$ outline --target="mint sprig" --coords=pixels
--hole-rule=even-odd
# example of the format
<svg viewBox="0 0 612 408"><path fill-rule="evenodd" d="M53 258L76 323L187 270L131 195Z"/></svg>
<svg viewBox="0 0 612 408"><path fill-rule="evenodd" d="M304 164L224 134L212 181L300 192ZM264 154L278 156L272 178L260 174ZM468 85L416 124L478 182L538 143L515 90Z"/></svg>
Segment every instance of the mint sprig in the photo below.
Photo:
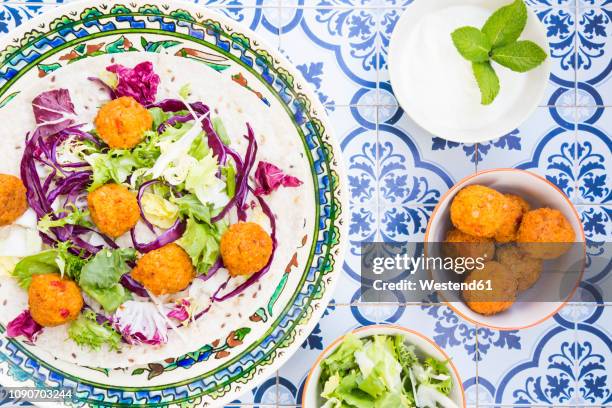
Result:
<svg viewBox="0 0 612 408"><path fill-rule="evenodd" d="M478 29L474 27L467 26L455 30L452 34L452 40L460 54L466 59L473 62L485 62L489 60L492 47L491 43L486 35Z"/></svg>
<svg viewBox="0 0 612 408"><path fill-rule="evenodd" d="M489 18L481 30L475 27L467 26L456 29L451 35L453 43L458 51L464 58L472 63L473 72L481 92L481 104L490 105L498 95L500 88L499 79L491 62L495 62L516 72L523 73L533 69L542 64L547 57L547 53L537 44L529 40L518 41L526 26L528 15L527 8L523 0L515 0L514 2L495 11Z"/></svg>

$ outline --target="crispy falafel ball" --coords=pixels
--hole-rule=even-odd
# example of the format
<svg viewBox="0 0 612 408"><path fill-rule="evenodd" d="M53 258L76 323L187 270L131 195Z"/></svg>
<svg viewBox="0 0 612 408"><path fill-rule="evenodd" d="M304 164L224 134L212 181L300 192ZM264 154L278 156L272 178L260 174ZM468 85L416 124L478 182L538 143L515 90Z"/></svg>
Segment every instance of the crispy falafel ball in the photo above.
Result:
<svg viewBox="0 0 612 408"><path fill-rule="evenodd" d="M530 206L522 197L511 194L504 194L506 201L504 208L503 220L501 225L495 235L495 240L500 243L505 243L515 241L516 237L523 215L530 210Z"/></svg>
<svg viewBox="0 0 612 408"><path fill-rule="evenodd" d="M488 238L476 237L465 233L457 229L450 229L447 233L443 248L444 255L453 258L470 258L474 259L479 258L484 258L485 261L493 260L495 252L495 244L492 239Z"/></svg>
<svg viewBox="0 0 612 408"><path fill-rule="evenodd" d="M503 195L495 190L485 186L479 185L470 185L460 190L454 198L450 208L451 221L456 228L467 234L479 237L492 238L500 227L503 220L505 199Z"/></svg>
<svg viewBox="0 0 612 408"><path fill-rule="evenodd" d="M133 98L128 96L124 96L111 101L101 107L94 121L96 130L99 136L109 147L114 148L130 149L142 141L146 131L152 128L153 120L152 116L148 110Z"/></svg>
<svg viewBox="0 0 612 408"><path fill-rule="evenodd" d="M468 275L465 280L466 283L484 280L482 281L490 280L491 284L492 290L464 290L462 293L468 307L477 313L484 315L493 315L504 311L511 307L516 298L518 288L518 284L515 276L507 267L498 262L492 261L485 264L483 269L473 269Z"/></svg>
<svg viewBox="0 0 612 408"><path fill-rule="evenodd" d="M515 245L508 245L497 249L497 259L501 264L506 266L516 277L518 282L518 291L521 292L526 290L533 286L536 283L540 276L542 271L542 261L528 255Z"/></svg>
<svg viewBox="0 0 612 408"><path fill-rule="evenodd" d="M517 240L520 244L522 250L526 252L533 257L541 259L553 259L559 257L569 250L576 237L574 229L569 222L561 212L557 210L548 208L540 208L535 210L527 212L523 217L518 233Z"/></svg>
<svg viewBox="0 0 612 408"><path fill-rule="evenodd" d="M258 224L251 222L240 222L230 226L226 232L222 236L220 244L220 250L224 265L229 271L232 276L246 275L250 275L262 269L267 263L272 255L273 243L269 234Z"/></svg>
<svg viewBox="0 0 612 408"><path fill-rule="evenodd" d="M136 197L125 186L111 183L103 186L89 193L87 199L90 212L92 219L101 232L111 237L116 238L122 235L135 226L140 217L140 211Z"/></svg>
<svg viewBox="0 0 612 408"><path fill-rule="evenodd" d="M26 189L22 181L18 178L12 175L4 174L0 174L0 226L8 225L12 223L22 215L26 210L28 206L26 196Z"/></svg>
<svg viewBox="0 0 612 408"><path fill-rule="evenodd" d="M132 277L143 285L155 295L171 294L182 291L191 283L195 276L195 271L189 256L180 246L174 243L170 243L147 253L139 259L136 266L131 272Z"/></svg>
<svg viewBox="0 0 612 408"><path fill-rule="evenodd" d="M82 294L80 289L74 281L62 277L58 274L53 273L49 274L43 274L33 275L31 283L28 290L28 300L30 312L33 320L42 326L46 327L57 326L76 319L84 305Z"/></svg>

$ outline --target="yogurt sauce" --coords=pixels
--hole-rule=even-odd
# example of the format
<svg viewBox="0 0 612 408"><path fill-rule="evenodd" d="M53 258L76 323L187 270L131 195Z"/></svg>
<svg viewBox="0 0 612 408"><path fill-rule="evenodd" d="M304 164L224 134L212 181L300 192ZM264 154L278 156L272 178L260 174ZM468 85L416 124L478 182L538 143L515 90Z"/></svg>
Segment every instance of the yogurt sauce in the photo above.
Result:
<svg viewBox="0 0 612 408"><path fill-rule="evenodd" d="M465 5L445 8L431 13L420 19L408 36L405 50L406 84L419 98L421 115L427 118L428 122L435 121L443 116L445 122L458 129L471 130L485 127L500 120L501 117L520 102L520 97L527 83L526 76L515 73L498 64L492 63L500 81L500 92L494 102L487 106L481 104L481 94L472 71L471 63L460 55L452 42L451 33L456 29L463 26L482 27L492 11L478 6Z"/></svg>

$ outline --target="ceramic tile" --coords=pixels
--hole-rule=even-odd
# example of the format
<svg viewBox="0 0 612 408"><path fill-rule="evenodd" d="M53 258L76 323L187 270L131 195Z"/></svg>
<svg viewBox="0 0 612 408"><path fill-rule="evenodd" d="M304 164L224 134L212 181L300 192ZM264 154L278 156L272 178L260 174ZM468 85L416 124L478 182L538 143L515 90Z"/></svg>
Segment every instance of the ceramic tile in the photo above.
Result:
<svg viewBox="0 0 612 408"><path fill-rule="evenodd" d="M345 172L348 180L349 214L348 218L349 226L349 244L347 248L343 271L334 295L334 302L347 304L359 300L360 296L360 242L375 240L378 232L378 203L377 164L378 160L375 109L364 108L362 112L367 119L360 121L355 120L356 113L354 108L329 106L329 113L331 124L342 149ZM370 117L373 111L374 117Z"/></svg>
<svg viewBox="0 0 612 408"><path fill-rule="evenodd" d="M518 168L530 171L545 177L563 190L568 197L575 198L578 164L576 153L575 108L565 107L540 107L527 121L514 131L504 137L490 142L478 144L478 171L496 168Z"/></svg>
<svg viewBox="0 0 612 408"><path fill-rule="evenodd" d="M434 136L418 126L402 109L395 107L379 107L380 172L379 179L381 206L418 205L426 205L435 204L450 187L462 178L471 174L476 170L475 161L475 146L449 142Z"/></svg>
<svg viewBox="0 0 612 408"><path fill-rule="evenodd" d="M610 180L612 151L612 140L610 134L612 130L612 108L592 108L581 117L578 126L577 138L578 142L577 159L578 168L577 187L577 202L587 204L602 204L609 203L612 198L612 185Z"/></svg>
<svg viewBox="0 0 612 408"><path fill-rule="evenodd" d="M50 8L49 6L34 3L32 4L16 4L0 3L0 34L7 34L17 27L41 13Z"/></svg>
<svg viewBox="0 0 612 408"><path fill-rule="evenodd" d="M579 7L578 22L577 49L578 53L577 64L577 77L580 89L589 94L587 102L608 106L612 104L612 61L611 56L612 48L608 40L612 35L612 8L607 0L583 0Z"/></svg>
<svg viewBox="0 0 612 408"><path fill-rule="evenodd" d="M583 302L587 306L592 306L595 302L600 303L612 304L611 290L612 286L612 275L610 272L610 264L612 257L612 248L610 245L610 237L612 234L612 207L608 206L589 206L579 205L577 207L582 220L584 230L587 243L586 251L587 257L587 262L581 286L573 299L577 302Z"/></svg>
<svg viewBox="0 0 612 408"><path fill-rule="evenodd" d="M264 381L262 381L260 385L249 390L250 386L246 388L244 394L232 401L228 406L232 407L234 406L238 407L246 405L251 406L254 408L264 408L275 407L278 400L278 396L276 391L277 377L277 372L274 373Z"/></svg>
<svg viewBox="0 0 612 408"><path fill-rule="evenodd" d="M576 359L573 353L576 337L573 310L571 306L566 306L557 315L536 326L518 331L498 331L483 327L478 328L478 361L479 404L503 404L519 406L544 405L558 406L569 403L576 392L574 370Z"/></svg>
<svg viewBox="0 0 612 408"><path fill-rule="evenodd" d="M610 384L610 376L612 372L612 306L600 306L587 318L578 323L577 338L577 343L575 348L576 360L575 376L578 384L574 401L579 405L604 406L612 405L612 388Z"/></svg>
<svg viewBox="0 0 612 408"><path fill-rule="evenodd" d="M372 17L373 9L329 8L297 8L289 7L282 10L282 29L281 40L283 52L317 90L320 98L324 103L344 105L355 104L368 92L376 92L376 23Z"/></svg>
<svg viewBox="0 0 612 408"><path fill-rule="evenodd" d="M31 6L44 4L53 5L59 5L75 0L2 0L0 3L22 4L33 5Z"/></svg>
<svg viewBox="0 0 612 408"><path fill-rule="evenodd" d="M545 27L549 44L551 63L551 75L545 96L539 105L546 106L570 106L575 105L576 73L576 9L574 0L538 0L527 2L536 14Z"/></svg>

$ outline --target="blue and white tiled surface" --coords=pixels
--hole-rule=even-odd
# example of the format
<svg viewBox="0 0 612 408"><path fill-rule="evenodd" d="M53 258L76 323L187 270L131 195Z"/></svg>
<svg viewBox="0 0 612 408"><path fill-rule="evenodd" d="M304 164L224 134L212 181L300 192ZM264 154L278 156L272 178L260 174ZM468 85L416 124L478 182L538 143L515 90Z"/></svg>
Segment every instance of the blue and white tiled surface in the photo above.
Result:
<svg viewBox="0 0 612 408"><path fill-rule="evenodd" d="M612 0L526 0L547 27L554 64L546 97L532 117L512 133L494 141L476 145L462 145L444 141L420 129L397 104L390 85L387 67L387 50L393 26L411 0L199 0L203 7L211 7L256 31L293 62L316 91L327 110L343 150L350 189L350 246L334 300L317 326L293 358L264 383L235 401L232 406L291 407L300 405L302 387L309 368L324 347L351 328L376 323L395 323L420 330L442 345L459 368L470 406L612 407L612 304L572 303L548 321L527 330L500 332L469 324L443 305L377 305L360 303L359 282L359 242L377 240L402 242L421 239L430 214L441 195L458 180L478 170L499 167L516 167L540 173L563 189L576 205L583 219L586 235L593 245L612 239ZM13 28L57 5L61 0L12 1L0 0L0 33L9 36ZM601 271L591 270L582 294L598 297L595 287Z"/></svg>

